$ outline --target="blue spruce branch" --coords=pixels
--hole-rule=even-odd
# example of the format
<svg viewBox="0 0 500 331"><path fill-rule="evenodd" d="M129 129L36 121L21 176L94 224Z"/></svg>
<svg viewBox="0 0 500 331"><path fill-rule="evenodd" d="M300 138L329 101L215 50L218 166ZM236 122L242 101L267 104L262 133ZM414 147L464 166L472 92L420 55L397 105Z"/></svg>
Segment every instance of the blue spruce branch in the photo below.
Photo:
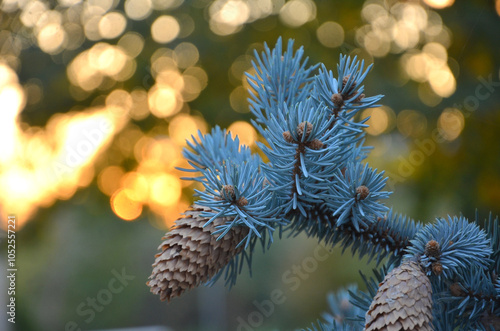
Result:
<svg viewBox="0 0 500 331"><path fill-rule="evenodd" d="M371 147L364 145L366 119L358 119L362 110L376 106L382 95L366 96L363 82L372 67L354 57L341 56L336 75L322 64L310 65L302 47L296 50L292 40L285 47L280 37L272 50L266 44L261 54L255 52L254 73L248 74L250 110L255 118L251 121L266 142L258 144L267 161L240 144L238 139L217 126L209 134L192 137L183 153L190 166L187 179L201 183L204 190L196 190L196 203L166 236L155 261L153 273L148 283L153 292L168 300L202 283L211 284L222 277L231 287L246 264L251 271L252 254L258 243L265 252L271 247L276 229L280 237L284 230L292 236L302 233L356 254L374 259L381 268L375 272L375 280L362 275L368 289L366 293L351 289L350 300L357 313L346 318L338 311L339 302L346 299L346 292L329 297L332 314L326 315L308 330L356 330L364 327L368 330L402 329L441 330L468 329L491 330L500 328L500 234L498 218L489 218L482 228L478 220L468 221L464 216L441 218L425 226L391 210L383 202L393 192L385 191L386 178L384 172L372 168L364 161Z"/></svg>

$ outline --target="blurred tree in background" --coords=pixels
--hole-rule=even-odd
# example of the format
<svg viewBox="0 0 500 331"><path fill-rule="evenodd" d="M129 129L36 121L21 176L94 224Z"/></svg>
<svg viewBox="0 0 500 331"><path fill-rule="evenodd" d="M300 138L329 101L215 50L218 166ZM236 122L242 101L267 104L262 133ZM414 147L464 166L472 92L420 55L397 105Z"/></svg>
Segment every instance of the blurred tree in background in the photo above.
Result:
<svg viewBox="0 0 500 331"><path fill-rule="evenodd" d="M284 281L288 272L318 251L317 241L311 240L279 241L267 256L256 256L252 280L245 273L231 293L218 284L212 288L198 289L168 305L158 302L145 285L161 236L190 203L195 184L181 180L177 167L186 165L181 154L186 139L217 124L228 128L254 149L258 136L250 124L244 71L250 70L254 49L262 50L263 42L273 45L279 36L296 39L296 45L303 45L313 62L322 61L334 71L340 53L357 56L375 65L365 84L369 94L385 94L382 107L365 111L361 116L369 117L368 144L375 147L368 161L390 175L389 189L396 191L390 199L395 209L422 221L460 212L471 218L477 208L481 216L500 213L500 42L500 1L466 1L440 0L408 1L214 0L102 0L72 0L46 1L4 0L0 5L0 203L2 227L6 229L6 214L16 214L18 229L17 323L0 325L5 330L73 330L74 325L86 330L163 324L177 330L235 330L276 288L284 290L286 299L262 323L261 329L306 327L326 306L325 293L360 279L355 262L335 250L292 290ZM128 275L115 293L107 290L117 273Z"/></svg>

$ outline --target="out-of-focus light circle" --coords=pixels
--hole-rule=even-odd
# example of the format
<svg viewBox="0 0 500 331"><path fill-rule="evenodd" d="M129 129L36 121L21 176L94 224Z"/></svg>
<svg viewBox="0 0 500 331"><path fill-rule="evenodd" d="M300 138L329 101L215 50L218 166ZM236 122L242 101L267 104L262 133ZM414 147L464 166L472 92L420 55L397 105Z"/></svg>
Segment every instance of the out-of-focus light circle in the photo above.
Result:
<svg viewBox="0 0 500 331"><path fill-rule="evenodd" d="M170 121L168 131L169 131L169 135L173 141L174 141L179 145L185 145L186 140L190 140L190 139L193 134L195 137L199 128L196 121L192 116L185 114L179 114L174 118Z"/></svg>
<svg viewBox="0 0 500 331"><path fill-rule="evenodd" d="M429 82L434 92L438 95L442 97L448 97L452 95L455 91L456 87L456 82L454 76L448 68L441 68L443 69L434 70L430 71L429 76Z"/></svg>
<svg viewBox="0 0 500 331"><path fill-rule="evenodd" d="M143 36L136 32L128 32L121 37L118 42L117 45L123 49L130 57L134 58L138 56L142 51L144 47L145 42Z"/></svg>
<svg viewBox="0 0 500 331"><path fill-rule="evenodd" d="M110 196L119 189L120 185L120 181L124 175L124 171L121 167L115 166L108 166L100 172L97 179L97 183L100 191L109 196Z"/></svg>
<svg viewBox="0 0 500 331"><path fill-rule="evenodd" d="M364 119L370 116L370 119L365 123L370 126L364 129L369 134L375 136L379 135L387 131L392 126L395 119L395 115L393 111L389 107L383 106L382 107L366 109L361 115L361 118Z"/></svg>
<svg viewBox="0 0 500 331"><path fill-rule="evenodd" d="M81 25L76 23L68 22L64 23L64 28L67 34L67 40L66 44L65 49L70 50L74 50L78 48L82 45L85 40L85 37L84 32Z"/></svg>
<svg viewBox="0 0 500 331"><path fill-rule="evenodd" d="M173 16L164 15L157 18L153 23L151 27L152 39L159 43L167 43L173 41L178 35L180 31L180 27L178 22Z"/></svg>
<svg viewBox="0 0 500 331"><path fill-rule="evenodd" d="M38 39L37 37L39 47L46 53L51 54L56 54L62 51L64 43L66 40L66 33L62 26L55 23L51 23L43 27L38 34Z"/></svg>
<svg viewBox="0 0 500 331"><path fill-rule="evenodd" d="M287 25L294 27L298 27L316 18L316 6L314 2L309 0L292 0L285 3L285 4L281 9L279 15L280 19Z"/></svg>
<svg viewBox="0 0 500 331"><path fill-rule="evenodd" d="M418 137L425 133L427 126L427 120L425 116L419 112L412 110L404 110L399 112L397 118L397 127L400 133L405 136Z"/></svg>
<svg viewBox="0 0 500 331"><path fill-rule="evenodd" d="M129 112L133 105L133 100L131 95L127 91L120 89L115 89L107 96L105 102L108 107L112 109L116 107L121 108L119 111L124 114Z"/></svg>
<svg viewBox="0 0 500 331"><path fill-rule="evenodd" d="M438 9L440 9L451 6L454 4L455 0L424 0L424 4L425 3L429 6Z"/></svg>
<svg viewBox="0 0 500 331"><path fill-rule="evenodd" d="M455 140L459 136L462 131L464 127L464 123L465 123L463 114L459 110L455 108L446 108L442 113L438 119L438 127L442 135L446 140L451 141Z"/></svg>
<svg viewBox="0 0 500 331"><path fill-rule="evenodd" d="M180 6L185 1L181 0L152 0L153 9L158 10L174 9Z"/></svg>
<svg viewBox="0 0 500 331"><path fill-rule="evenodd" d="M231 92L230 97L230 104L233 109L237 112L242 113L247 113L250 111L249 106L247 99L249 97L249 93L248 92L243 86L238 86L240 87L237 87Z"/></svg>
<svg viewBox="0 0 500 331"><path fill-rule="evenodd" d="M246 122L242 121L238 121L233 123L229 126L228 131L231 132L233 138L237 136L239 137L240 144L250 146L254 145L257 138L257 134L253 126Z"/></svg>
<svg viewBox="0 0 500 331"><path fill-rule="evenodd" d="M326 47L333 48L338 47L343 44L344 40L344 31L341 25L332 21L328 21L330 22L326 22L319 26L316 32L317 37L321 44Z"/></svg>
<svg viewBox="0 0 500 331"><path fill-rule="evenodd" d="M101 39L101 36L99 32L99 24L101 17L102 16L93 16L87 20L84 25L84 29L85 35L89 40L96 41Z"/></svg>
<svg viewBox="0 0 500 331"><path fill-rule="evenodd" d="M198 62L199 58L199 52L197 48L193 43L183 42L176 46L174 50L174 58L179 68L187 68L194 65Z"/></svg>
<svg viewBox="0 0 500 331"><path fill-rule="evenodd" d="M148 93L148 103L152 114L157 117L162 118L170 116L180 111L181 106L178 100L178 92L169 86L155 85Z"/></svg>
<svg viewBox="0 0 500 331"><path fill-rule="evenodd" d="M152 4L150 0L126 0L124 7L126 15L130 18L134 20L142 20L146 18L151 14L152 10Z"/></svg>
<svg viewBox="0 0 500 331"><path fill-rule="evenodd" d="M130 195L134 195L132 191L128 189L120 189L112 195L110 201L111 207L115 214L119 217L125 220L130 221L135 219L141 215L142 211L142 204L132 199Z"/></svg>
<svg viewBox="0 0 500 331"><path fill-rule="evenodd" d="M61 6L68 7L73 6L81 2L83 0L58 0L58 1Z"/></svg>
<svg viewBox="0 0 500 331"><path fill-rule="evenodd" d="M218 1L213 2L209 9L209 12L212 20L218 23L224 24L232 26L238 26L244 24L248 20L250 13L250 9L248 4L244 1L240 0L236 0L222 1L218 0Z"/></svg>
<svg viewBox="0 0 500 331"><path fill-rule="evenodd" d="M418 87L418 95L420 100L426 105L430 107L434 107L438 105L442 100L442 97L435 93L434 91L428 82L424 83L420 83Z"/></svg>
<svg viewBox="0 0 500 331"><path fill-rule="evenodd" d="M138 201L143 203L147 203L148 198L149 194L149 185L147 180L145 176L140 173L136 172L128 172L121 180L123 188L130 190L129 195L134 199L132 200Z"/></svg>
<svg viewBox="0 0 500 331"><path fill-rule="evenodd" d="M20 16L21 22L27 27L34 27L44 12L48 9L46 4L39 1L32 1L27 3L22 12Z"/></svg>
<svg viewBox="0 0 500 331"><path fill-rule="evenodd" d="M108 11L113 8L114 0L87 0L88 5L94 7L100 8L101 12L103 13Z"/></svg>
<svg viewBox="0 0 500 331"><path fill-rule="evenodd" d="M148 93L144 90L140 88L135 88L130 94L133 100L133 106L130 112L130 116L135 120L141 120L145 118L149 115Z"/></svg>
<svg viewBox="0 0 500 331"><path fill-rule="evenodd" d="M190 67L184 71L183 76L183 77L187 76L191 76L196 78L198 81L200 85L200 89L203 90L207 86L208 82L208 76L206 72L202 68L198 67Z"/></svg>
<svg viewBox="0 0 500 331"><path fill-rule="evenodd" d="M163 173L153 179L151 185L151 199L155 202L160 204L164 206L169 206L177 204L181 196L182 192L182 187L179 179L173 175L167 173Z"/></svg>
<svg viewBox="0 0 500 331"><path fill-rule="evenodd" d="M111 39L115 38L121 35L125 29L127 22L125 17L121 13L117 12L110 12L105 15L100 19L99 24L99 31L100 35L104 38Z"/></svg>

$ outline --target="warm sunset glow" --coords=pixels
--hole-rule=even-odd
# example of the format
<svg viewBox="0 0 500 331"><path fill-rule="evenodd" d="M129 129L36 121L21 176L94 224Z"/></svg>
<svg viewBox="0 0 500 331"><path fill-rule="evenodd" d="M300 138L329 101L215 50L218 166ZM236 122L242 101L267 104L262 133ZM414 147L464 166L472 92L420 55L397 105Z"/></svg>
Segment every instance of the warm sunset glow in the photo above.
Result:
<svg viewBox="0 0 500 331"><path fill-rule="evenodd" d="M3 170L0 175L0 184L9 188L0 192L0 204L2 208L2 219L6 219L6 213L12 213L17 215L21 228L39 207L48 207L58 199L68 199L81 187L89 185L94 175L93 162L109 143L111 139L123 126L125 119L120 115L124 111L117 111L118 106L96 108L56 115L50 118L45 128L27 131L20 129L19 116L25 102L25 95L18 82L16 74L5 65L0 65L0 103L2 107L0 114L0 138L3 142L0 146L0 166Z"/></svg>

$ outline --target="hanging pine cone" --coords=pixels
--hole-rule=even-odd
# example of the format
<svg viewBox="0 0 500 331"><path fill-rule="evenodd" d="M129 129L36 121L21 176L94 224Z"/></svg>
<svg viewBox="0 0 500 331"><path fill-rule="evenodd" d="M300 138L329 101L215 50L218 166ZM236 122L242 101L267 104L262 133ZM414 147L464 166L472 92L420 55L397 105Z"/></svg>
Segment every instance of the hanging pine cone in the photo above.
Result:
<svg viewBox="0 0 500 331"><path fill-rule="evenodd" d="M237 254L242 251L243 247L235 248L245 237L248 233L248 229L244 227L235 227L217 242L217 235L212 235L216 227L232 220L230 217L218 218L204 228L203 226L210 218L202 217L201 213L211 209L194 204L190 210L186 211L185 216L178 219L174 227L163 237L164 241L160 246L161 252L156 255L152 273L147 283L152 293L159 294L162 301L171 299L196 286L207 281L214 276Z"/></svg>
<svg viewBox="0 0 500 331"><path fill-rule="evenodd" d="M366 324L365 331L380 331L421 330L433 330L432 321L432 290L430 282L418 263L414 261L406 261L386 275L378 290L365 317Z"/></svg>

